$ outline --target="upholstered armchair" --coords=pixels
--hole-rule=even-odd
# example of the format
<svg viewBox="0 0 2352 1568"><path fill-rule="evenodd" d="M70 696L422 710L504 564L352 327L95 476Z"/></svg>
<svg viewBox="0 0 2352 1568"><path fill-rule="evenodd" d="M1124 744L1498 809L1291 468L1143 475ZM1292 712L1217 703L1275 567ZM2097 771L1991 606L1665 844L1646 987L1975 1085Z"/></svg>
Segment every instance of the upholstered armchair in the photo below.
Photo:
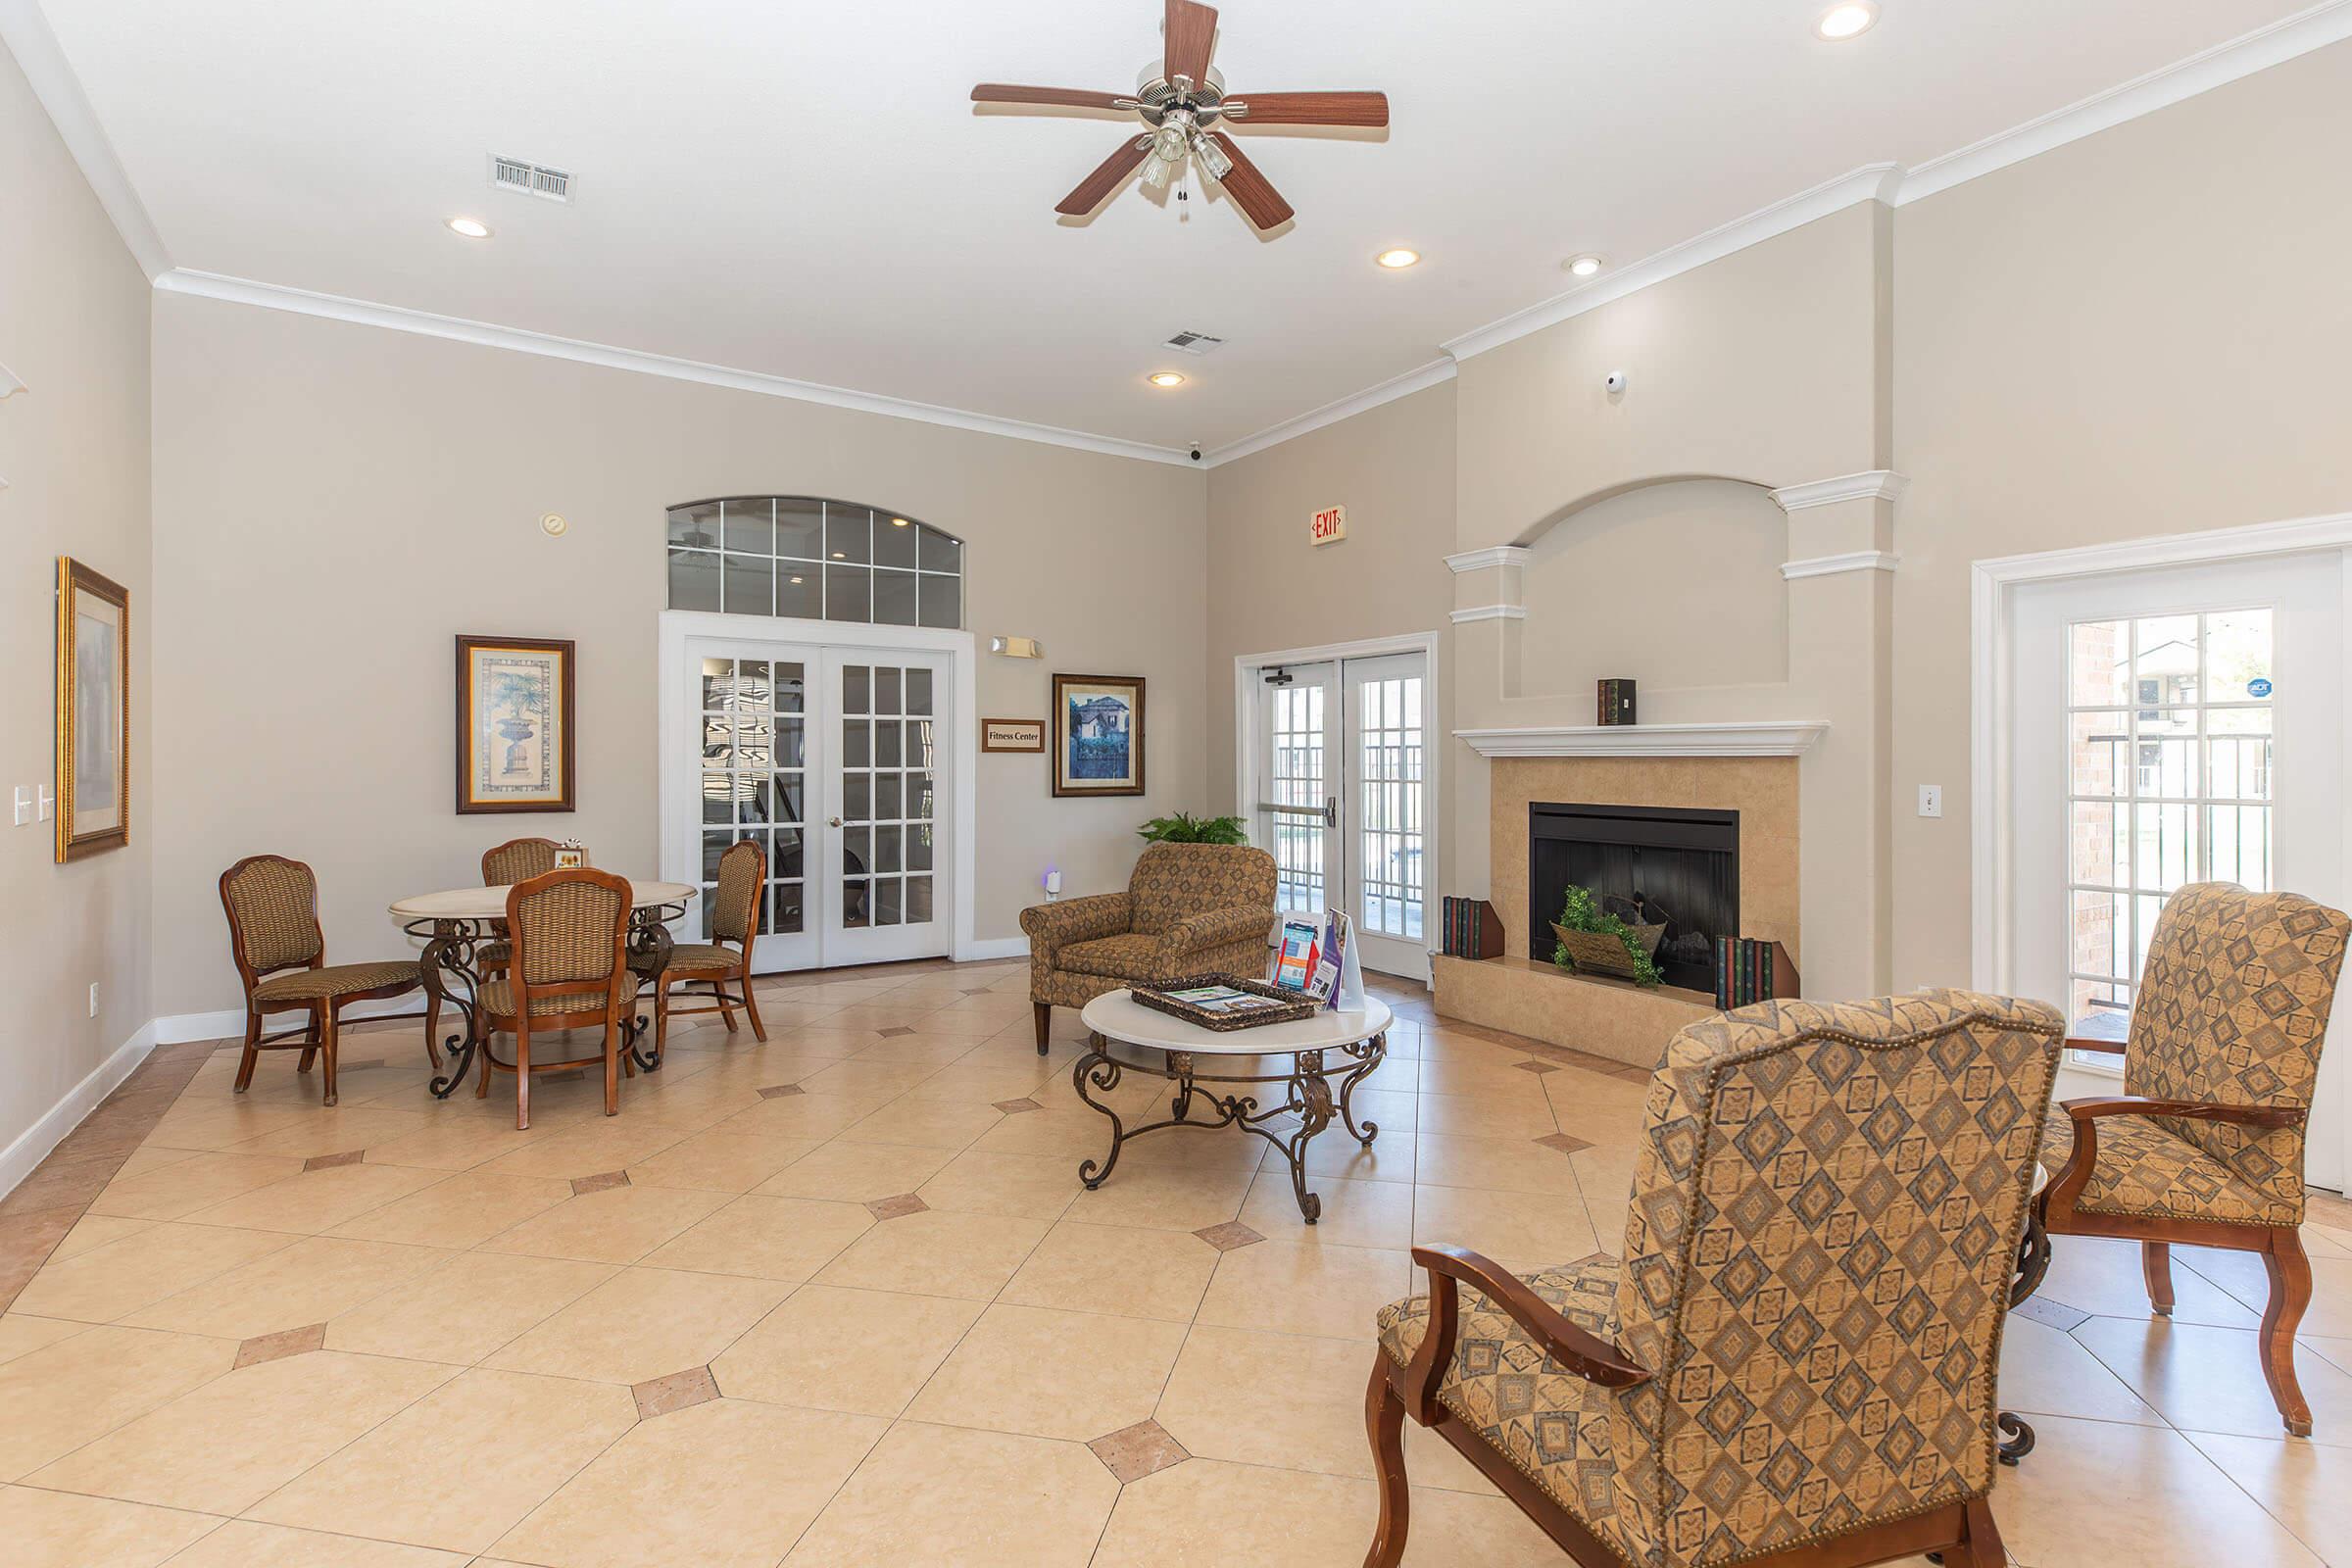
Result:
<svg viewBox="0 0 2352 1568"><path fill-rule="evenodd" d="M2352 919L2297 894L2253 894L2231 883L2180 887L2161 910L2142 971L2126 1045L2077 1037L2071 1047L2123 1054L2124 1094L2067 1100L2048 1115L2041 1159L2051 1176L2035 1206L2046 1233L2139 1240L2150 1301L2160 1316L2173 1309L2170 1246L2177 1243L2256 1252L2264 1258L2270 1295L2257 1343L2264 1376L2287 1431L2308 1437L2313 1422L2294 1371L2294 1335L2312 1295L2312 1275L2298 1235L2305 1208L2305 1125Z"/></svg>
<svg viewBox="0 0 2352 1568"><path fill-rule="evenodd" d="M1764 1003L1683 1028L1651 1080L1621 1261L1600 1256L1516 1278L1475 1253L1446 1246L1414 1249L1431 1290L1381 1310L1366 1408L1382 1510L1366 1568L1395 1568L1405 1548L1409 1498L1400 1441L1405 1416L1440 1433L1586 1568L1856 1568L1939 1550L1948 1568L2002 1568L2006 1561L1987 1498L1996 1473L1995 1375L2039 1138L2065 1031L2056 1011L2040 1004L1949 991L1843 1004Z"/></svg>
<svg viewBox="0 0 2352 1568"><path fill-rule="evenodd" d="M1046 1054L1053 1006L1081 1007L1094 998L1130 985L1162 982L1209 972L1254 973L1263 968L1275 910L1276 865L1270 854L1254 847L1200 844L1152 844L1143 851L1124 893L1086 896L1025 909L1020 920L1031 941L1033 1005L1038 1053Z"/></svg>

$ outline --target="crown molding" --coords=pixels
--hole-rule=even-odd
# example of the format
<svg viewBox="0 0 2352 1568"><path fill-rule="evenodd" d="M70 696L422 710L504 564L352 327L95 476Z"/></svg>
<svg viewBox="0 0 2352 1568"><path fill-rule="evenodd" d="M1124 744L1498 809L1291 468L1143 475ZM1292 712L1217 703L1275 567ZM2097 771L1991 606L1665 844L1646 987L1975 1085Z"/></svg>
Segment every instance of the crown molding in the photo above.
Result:
<svg viewBox="0 0 2352 1568"><path fill-rule="evenodd" d="M1897 568L1900 557L1888 552L1864 551L1846 553L1788 562L1779 568L1786 581L1851 572L1876 570L1893 573Z"/></svg>
<svg viewBox="0 0 2352 1568"><path fill-rule="evenodd" d="M1744 723L1697 723L1471 729L1452 732L1485 758L1735 758L1796 757L1807 751L1828 729L1827 721L1767 721Z"/></svg>
<svg viewBox="0 0 2352 1568"><path fill-rule="evenodd" d="M1890 201L1901 171L1893 163L1867 166L1758 210L1588 283L1443 343L1441 348L1458 364L1845 209L1869 201Z"/></svg>
<svg viewBox="0 0 2352 1568"><path fill-rule="evenodd" d="M1490 547L1446 556L1443 560L1453 574L1497 567L1522 566L1531 559L1533 551L1526 547L1505 545Z"/></svg>
<svg viewBox="0 0 2352 1568"><path fill-rule="evenodd" d="M2352 36L2352 0L2327 0L2318 5L1959 150L1921 163L1904 173L1894 204L1908 204L2240 79Z"/></svg>
<svg viewBox="0 0 2352 1568"><path fill-rule="evenodd" d="M0 0L0 42L15 59L34 94L136 265L152 283L172 265L161 238L36 0Z"/></svg>
<svg viewBox="0 0 2352 1568"><path fill-rule="evenodd" d="M1241 459L1454 378L1458 368L1451 358L1434 361L1391 379L1206 453L1200 466L1212 467Z"/></svg>
<svg viewBox="0 0 2352 1568"><path fill-rule="evenodd" d="M1495 604L1449 611L1449 620L1456 625L1489 620L1524 620L1527 615L1526 607L1514 605Z"/></svg>
<svg viewBox="0 0 2352 1568"><path fill-rule="evenodd" d="M1198 467L1183 451L655 354L185 269L172 269L154 280L159 291L234 303L788 399L1110 456L1189 467Z"/></svg>
<svg viewBox="0 0 2352 1568"><path fill-rule="evenodd" d="M1775 489L1767 493L1785 513L1865 499L1892 502L1899 498L1909 484L1907 476L1888 470L1870 470Z"/></svg>

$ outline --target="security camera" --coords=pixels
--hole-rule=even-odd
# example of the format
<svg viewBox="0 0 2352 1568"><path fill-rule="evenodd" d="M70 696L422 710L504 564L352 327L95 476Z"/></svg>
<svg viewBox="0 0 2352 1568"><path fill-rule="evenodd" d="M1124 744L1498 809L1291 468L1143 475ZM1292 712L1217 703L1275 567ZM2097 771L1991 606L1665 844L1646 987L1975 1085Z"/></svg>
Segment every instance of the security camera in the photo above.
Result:
<svg viewBox="0 0 2352 1568"><path fill-rule="evenodd" d="M1628 382L1627 372L1623 370L1612 370L1604 376L1604 388L1611 395L1622 394L1626 389Z"/></svg>
<svg viewBox="0 0 2352 1568"><path fill-rule="evenodd" d="M1199 447L1190 449L1190 459L1197 463L1202 460L1202 452Z"/></svg>

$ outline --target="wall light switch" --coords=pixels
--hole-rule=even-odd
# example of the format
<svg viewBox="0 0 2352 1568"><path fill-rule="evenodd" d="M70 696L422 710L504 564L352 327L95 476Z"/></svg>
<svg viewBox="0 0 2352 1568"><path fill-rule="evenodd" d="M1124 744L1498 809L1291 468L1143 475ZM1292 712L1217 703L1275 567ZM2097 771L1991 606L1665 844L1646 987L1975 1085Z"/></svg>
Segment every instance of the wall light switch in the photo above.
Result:
<svg viewBox="0 0 2352 1568"><path fill-rule="evenodd" d="M33 819L34 805L31 791L24 787L17 787L14 792L14 825L28 825Z"/></svg>
<svg viewBox="0 0 2352 1568"><path fill-rule="evenodd" d="M39 820L46 821L52 818L55 800L53 792L45 785L38 790L37 814Z"/></svg>
<svg viewBox="0 0 2352 1568"><path fill-rule="evenodd" d="M94 982L89 985L88 996L88 1016L95 1018L98 1014L99 999L99 984Z"/></svg>
<svg viewBox="0 0 2352 1568"><path fill-rule="evenodd" d="M1924 818L1940 818L1943 813L1941 785L1924 784L1919 787L1918 815Z"/></svg>

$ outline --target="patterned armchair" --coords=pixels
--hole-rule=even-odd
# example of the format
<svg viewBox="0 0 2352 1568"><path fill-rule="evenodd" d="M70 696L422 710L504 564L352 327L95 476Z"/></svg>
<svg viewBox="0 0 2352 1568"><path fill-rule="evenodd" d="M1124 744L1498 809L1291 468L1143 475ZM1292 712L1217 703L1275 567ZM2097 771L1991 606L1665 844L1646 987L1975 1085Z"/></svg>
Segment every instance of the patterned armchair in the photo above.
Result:
<svg viewBox="0 0 2352 1568"><path fill-rule="evenodd" d="M1095 998L1129 985L1156 983L1208 972L1254 972L1263 966L1275 909L1276 866L1270 854L1254 847L1200 844L1152 844L1143 852L1126 892L1083 897L1024 909L1020 920L1032 946L1032 996L1038 1052L1046 1054L1053 1006L1080 1007Z"/></svg>
<svg viewBox="0 0 2352 1568"><path fill-rule="evenodd" d="M2061 1050L2062 1021L2041 1004L1947 991L1846 1004L1764 1003L1682 1029L1651 1081L1621 1262L1601 1256L1517 1278L1460 1248L1415 1248L1432 1292L1383 1308L1366 1403L1382 1510L1367 1568L1395 1568L1404 1551L1409 1494L1399 1440L1404 1415L1437 1430L1586 1568L1853 1568L1939 1550L1948 1568L2001 1568L2006 1561L1987 1500L1996 1469L1995 1373L2042 1121Z"/></svg>
<svg viewBox="0 0 2352 1568"><path fill-rule="evenodd" d="M2141 977L2127 1045L2078 1038L2070 1046L2124 1054L2124 1094L2069 1100L2049 1114L2041 1160L2052 1175L2035 1207L2045 1232L2140 1240L2150 1301L2160 1316L2172 1311L2170 1245L2178 1243L2258 1252L2267 1268L2270 1296L2258 1345L2266 1381L2288 1432L2308 1437L2313 1423L2294 1369L2294 1335L2312 1295L2312 1275L2297 1232L2304 1213L2305 1124L2352 919L2294 894L2253 894L2231 883L2184 885L2168 901L2158 919Z"/></svg>

